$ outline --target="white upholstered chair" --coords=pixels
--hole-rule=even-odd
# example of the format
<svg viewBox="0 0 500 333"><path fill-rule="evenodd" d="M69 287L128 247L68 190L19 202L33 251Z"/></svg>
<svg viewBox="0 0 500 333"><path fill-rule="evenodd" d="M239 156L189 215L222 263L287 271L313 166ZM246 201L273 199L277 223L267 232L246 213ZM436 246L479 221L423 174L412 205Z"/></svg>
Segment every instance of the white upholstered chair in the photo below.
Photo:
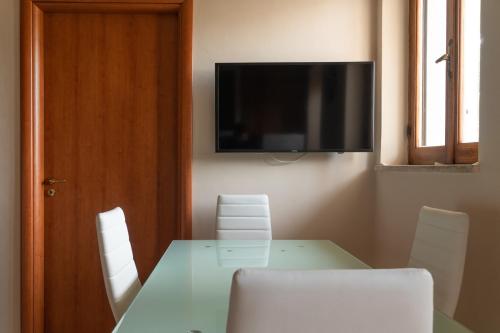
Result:
<svg viewBox="0 0 500 333"><path fill-rule="evenodd" d="M98 214L96 223L100 255L105 285L108 298L116 322L118 322L141 288L141 284L138 277L138 273L135 264L124 214L122 208L116 208L112 210Z"/></svg>
<svg viewBox="0 0 500 333"><path fill-rule="evenodd" d="M216 239L223 240L229 239L234 240L272 240L271 221L268 195L218 195L216 226Z"/></svg>
<svg viewBox="0 0 500 333"><path fill-rule="evenodd" d="M409 267L426 268L433 276L435 287L434 303L435 307L449 316L453 317L458 301L460 293L466 253L469 224L469 217L465 213L442 210L423 206L420 212L418 223L409 261Z"/></svg>
<svg viewBox="0 0 500 333"><path fill-rule="evenodd" d="M431 333L433 328L433 284L431 275L423 269L373 270L342 270L296 271L252 269L241 269L236 272L233 277L227 326L227 333L285 333L330 332L383 333Z"/></svg>

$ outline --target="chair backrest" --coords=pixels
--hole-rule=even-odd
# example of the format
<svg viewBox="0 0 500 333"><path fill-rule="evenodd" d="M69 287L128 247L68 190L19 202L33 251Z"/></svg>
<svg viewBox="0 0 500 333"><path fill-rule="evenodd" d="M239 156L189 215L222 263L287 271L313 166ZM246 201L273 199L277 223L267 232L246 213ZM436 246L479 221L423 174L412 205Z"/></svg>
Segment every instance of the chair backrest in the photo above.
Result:
<svg viewBox="0 0 500 333"><path fill-rule="evenodd" d="M423 206L420 212L418 223L409 261L409 267L424 268L430 271L433 277L435 286L435 297L434 301L436 308L448 315L448 316L453 317L459 298L465 261L469 224L469 217L466 213L447 211Z"/></svg>
<svg viewBox="0 0 500 333"><path fill-rule="evenodd" d="M227 333L270 333L285 332L289 333L320 332L392 333L432 333L433 323L433 288L432 277L426 270L416 269L382 270L344 270L298 271L251 269L241 269L234 274L231 291L227 329Z"/></svg>
<svg viewBox="0 0 500 333"><path fill-rule="evenodd" d="M112 210L98 214L96 223L100 255L103 274L107 294L114 317L117 323L122 316L139 291L141 286L133 256L124 214L122 209L118 207Z"/></svg>
<svg viewBox="0 0 500 333"><path fill-rule="evenodd" d="M249 240L272 240L271 221L268 196L264 194L262 195L218 195L216 227L216 238L222 240L228 239Z"/></svg>

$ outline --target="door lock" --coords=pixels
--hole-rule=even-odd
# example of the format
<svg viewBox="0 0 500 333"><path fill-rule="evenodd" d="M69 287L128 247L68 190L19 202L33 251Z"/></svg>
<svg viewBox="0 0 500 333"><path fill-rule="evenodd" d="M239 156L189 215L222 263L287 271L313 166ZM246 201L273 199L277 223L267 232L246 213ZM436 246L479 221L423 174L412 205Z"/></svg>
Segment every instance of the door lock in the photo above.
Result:
<svg viewBox="0 0 500 333"><path fill-rule="evenodd" d="M56 190L54 189L48 189L46 192L47 196L52 197L54 197L56 193Z"/></svg>

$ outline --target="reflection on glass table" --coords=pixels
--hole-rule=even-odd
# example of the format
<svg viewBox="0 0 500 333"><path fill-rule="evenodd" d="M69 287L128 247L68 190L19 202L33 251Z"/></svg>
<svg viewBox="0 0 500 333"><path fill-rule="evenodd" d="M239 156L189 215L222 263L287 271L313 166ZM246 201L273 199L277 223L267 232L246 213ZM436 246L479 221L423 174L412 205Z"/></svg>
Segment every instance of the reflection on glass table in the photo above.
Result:
<svg viewBox="0 0 500 333"><path fill-rule="evenodd" d="M216 246L217 261L219 266L223 267L238 268L261 267L267 267L268 265L271 241L267 240L255 240L242 242L240 241L217 241Z"/></svg>

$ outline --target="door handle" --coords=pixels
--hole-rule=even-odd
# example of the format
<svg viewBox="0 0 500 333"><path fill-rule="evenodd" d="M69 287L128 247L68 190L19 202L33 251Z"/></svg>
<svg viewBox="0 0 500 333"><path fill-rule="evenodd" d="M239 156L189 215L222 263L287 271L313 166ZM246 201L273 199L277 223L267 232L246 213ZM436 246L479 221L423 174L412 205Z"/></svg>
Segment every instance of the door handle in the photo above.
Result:
<svg viewBox="0 0 500 333"><path fill-rule="evenodd" d="M440 57L435 61L435 64L438 64L442 62L442 61L446 61L446 70L449 78L452 78L453 74L452 75L453 70L452 65L452 55L454 40L450 39L448 42L447 48L447 52Z"/></svg>
<svg viewBox="0 0 500 333"><path fill-rule="evenodd" d="M43 185L53 185L59 183L65 183L67 182L66 179L57 179L52 177L48 177L43 181Z"/></svg>
<svg viewBox="0 0 500 333"><path fill-rule="evenodd" d="M449 61L450 59L450 57L448 53L445 53L445 54L438 58L435 62L437 64L443 61Z"/></svg>
<svg viewBox="0 0 500 333"><path fill-rule="evenodd" d="M438 64L442 62L442 61L446 61L446 71L449 78L453 77L452 76L451 67L451 58L449 54L450 53L445 53L445 54L438 58L435 62L435 64Z"/></svg>

